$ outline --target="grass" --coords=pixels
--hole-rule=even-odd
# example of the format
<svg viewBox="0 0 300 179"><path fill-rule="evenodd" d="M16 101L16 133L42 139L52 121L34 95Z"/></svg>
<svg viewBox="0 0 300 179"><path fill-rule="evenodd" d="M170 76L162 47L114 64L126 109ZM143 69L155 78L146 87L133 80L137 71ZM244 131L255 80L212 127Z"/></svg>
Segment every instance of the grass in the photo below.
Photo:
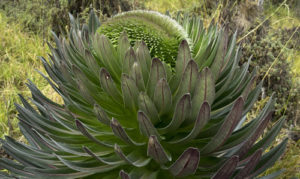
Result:
<svg viewBox="0 0 300 179"><path fill-rule="evenodd" d="M3 138L6 134L22 140L22 136L19 131L17 124L16 111L13 103L19 103L18 94L23 94L26 98L30 97L30 92L26 85L27 78L31 80L48 96L53 96L53 90L41 76L34 70L36 69L45 72L37 56L46 56L48 50L43 41L39 36L31 34L31 35L22 32L22 28L19 24L13 23L8 24L6 17L0 11L0 137Z"/></svg>

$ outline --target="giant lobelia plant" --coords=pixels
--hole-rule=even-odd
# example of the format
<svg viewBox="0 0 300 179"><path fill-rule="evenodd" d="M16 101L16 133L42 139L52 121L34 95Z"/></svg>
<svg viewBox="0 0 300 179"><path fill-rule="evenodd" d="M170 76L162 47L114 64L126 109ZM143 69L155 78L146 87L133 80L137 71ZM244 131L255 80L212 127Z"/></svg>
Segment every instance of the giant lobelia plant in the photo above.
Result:
<svg viewBox="0 0 300 179"><path fill-rule="evenodd" d="M71 15L71 29L67 39L54 36L56 48L49 45L52 52L48 61L41 58L49 77L42 74L64 101L62 105L49 100L31 81L27 84L32 93L30 102L20 95L23 105L16 104L20 129L27 140L28 144L18 142L8 136L1 143L3 148L14 160L4 158L0 159L0 168L8 169L9 173L0 173L0 177L15 178L120 178L124 179L133 178L238 178L255 177L274 164L284 151L287 140L265 153L264 152L277 135L284 121L283 117L264 135L264 130L272 117L274 103L272 97L256 118L244 124L247 113L258 98L262 83L255 87L256 69L252 73L248 72L249 61L238 67L240 53L235 41L236 35L229 39L222 29L212 25L208 29L204 28L199 18L179 14L176 22L167 16L151 12L133 11L112 18L101 27L97 17L91 13L88 25L81 26ZM124 24L126 19L135 25L118 27L118 19ZM139 32L136 36L134 28L142 29L146 36ZM147 40L155 37L157 43ZM178 28L173 33L166 30ZM179 49L174 55L174 46ZM131 16L128 18L119 18L122 16ZM118 36L117 42L114 36Z"/></svg>

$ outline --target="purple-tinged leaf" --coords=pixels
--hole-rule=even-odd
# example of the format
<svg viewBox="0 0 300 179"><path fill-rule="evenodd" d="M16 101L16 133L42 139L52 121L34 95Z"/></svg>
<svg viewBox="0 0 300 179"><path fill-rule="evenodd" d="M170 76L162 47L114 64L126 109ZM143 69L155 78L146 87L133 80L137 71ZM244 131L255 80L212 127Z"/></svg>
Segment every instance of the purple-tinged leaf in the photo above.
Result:
<svg viewBox="0 0 300 179"><path fill-rule="evenodd" d="M94 158L101 163L109 165L117 165L124 164L124 161L119 159L120 158L111 159L113 158L106 158L98 156L94 153L87 147L84 146L83 149L84 151Z"/></svg>
<svg viewBox="0 0 300 179"><path fill-rule="evenodd" d="M245 87L243 91L241 96L245 99L247 99L250 92L253 87L255 82L257 79L257 70L259 69L255 68L254 69L251 74L251 78L248 83Z"/></svg>
<svg viewBox="0 0 300 179"><path fill-rule="evenodd" d="M172 93L168 84L167 80L163 78L161 79L160 79L156 85L155 91L154 94L154 102L156 106L159 111L159 115L162 115L168 113L172 106Z"/></svg>
<svg viewBox="0 0 300 179"><path fill-rule="evenodd" d="M188 63L182 76L178 91L177 91L175 100L176 102L176 97L178 100L179 96L180 98L183 94L190 93L192 97L193 96L195 87L197 85L198 77L199 77L198 66L194 60L190 60Z"/></svg>
<svg viewBox="0 0 300 179"><path fill-rule="evenodd" d="M198 149L190 147L182 153L180 157L170 166L169 171L175 176L182 177L194 174L196 171L197 170L200 159L200 153Z"/></svg>
<svg viewBox="0 0 300 179"><path fill-rule="evenodd" d="M266 149L272 142L278 134L279 133L281 128L284 123L286 118L284 116L280 118L272 128L268 131L266 135L252 147L249 151L249 153L252 153L260 148Z"/></svg>
<svg viewBox="0 0 300 179"><path fill-rule="evenodd" d="M110 72L114 80L119 80L122 68L121 70L121 66L122 67L119 61L115 59L118 59L118 57L117 53L110 40L104 35L97 33L96 34L94 39L93 37L93 47L96 53L100 58L101 63L103 64L106 69Z"/></svg>
<svg viewBox="0 0 300 179"><path fill-rule="evenodd" d="M139 128L141 132L144 136L148 137L148 138L153 135L159 138L160 138L160 136L158 132L150 120L145 114L143 111L139 111L138 114L137 118L139 123Z"/></svg>
<svg viewBox="0 0 300 179"><path fill-rule="evenodd" d="M147 90L148 94L152 99L155 89L156 85L160 79L165 78L166 80L166 73L163 64L158 58L154 58L152 61L152 65L151 66L149 79L147 85Z"/></svg>
<svg viewBox="0 0 300 179"><path fill-rule="evenodd" d="M180 44L178 53L176 62L175 71L176 71L177 79L180 79L187 65L192 58L191 59L191 54L189 46L187 41L186 40L182 40Z"/></svg>
<svg viewBox="0 0 300 179"><path fill-rule="evenodd" d="M92 75L98 76L99 72L99 65L96 60L93 56L91 52L89 50L85 50L85 52L84 57L85 55L87 65L90 70L95 74Z"/></svg>
<svg viewBox="0 0 300 179"><path fill-rule="evenodd" d="M95 104L94 107L94 111L98 120L103 124L107 125L108 127L110 124L110 119L107 115L104 109L103 109L97 104Z"/></svg>
<svg viewBox="0 0 300 179"><path fill-rule="evenodd" d="M125 142L129 144L139 146L144 144L142 143L138 143L132 140L127 134L124 129L116 119L112 118L111 123L110 125L114 134Z"/></svg>
<svg viewBox="0 0 300 179"><path fill-rule="evenodd" d="M145 158L137 153L134 153L134 151L130 154L127 156L124 154L120 147L116 144L115 145L114 150L115 148L115 153L123 160L129 164L130 164L136 167L143 167L147 165L151 160L151 158Z"/></svg>
<svg viewBox="0 0 300 179"><path fill-rule="evenodd" d="M285 138L281 143L272 149L267 153L262 156L259 162L256 166L254 170L255 171L252 171L250 176L248 177L251 178L252 178L258 175L266 170L272 166L283 154L286 148L287 142L288 142L288 138Z"/></svg>
<svg viewBox="0 0 300 179"><path fill-rule="evenodd" d="M205 100L206 101L209 103L210 107L211 106L215 97L215 86L213 77L210 69L206 67L206 68L203 69L200 74L194 91L194 95L192 97L192 108L191 119L195 119L197 116L201 106Z"/></svg>
<svg viewBox="0 0 300 179"><path fill-rule="evenodd" d="M0 168L4 168L14 173L15 174L16 174L28 177L28 178L33 177L34 177L34 172L29 171L25 171L24 168L25 168L24 166L9 159L2 157L0 160Z"/></svg>
<svg viewBox="0 0 300 179"><path fill-rule="evenodd" d="M245 157L249 150L258 138L263 132L265 128L266 128L268 123L271 119L272 118L273 110L266 115L266 116L261 122L254 132L253 133L245 142L241 147L237 153L237 155L241 158Z"/></svg>
<svg viewBox="0 0 300 179"><path fill-rule="evenodd" d="M142 41L138 44L136 51L137 60L141 66L142 71L143 75L144 83L146 84L148 82L150 69L151 65L151 58L150 53L148 49L146 44Z"/></svg>
<svg viewBox="0 0 300 179"><path fill-rule="evenodd" d="M212 178L213 179L229 179L233 174L236 169L237 165L239 161L239 157L235 155L236 156L233 156L225 162L225 164L216 172Z"/></svg>
<svg viewBox="0 0 300 179"><path fill-rule="evenodd" d="M166 127L158 129L163 133L166 133L172 131L174 131L179 128L182 123L190 116L191 105L191 101L190 94L186 94L184 95L183 95L177 104L175 109L173 117L171 121Z"/></svg>
<svg viewBox="0 0 300 179"><path fill-rule="evenodd" d="M134 80L127 75L125 74L123 74L122 77L121 84L123 96L124 103L125 107L130 108L128 109L136 110L138 102L138 99L139 91L136 85Z"/></svg>
<svg viewBox="0 0 300 179"><path fill-rule="evenodd" d="M252 171L255 167L259 161L261 157L263 151L262 147L261 149L257 150L253 155L249 157L247 164L243 167L235 177L235 179L243 179L247 177Z"/></svg>
<svg viewBox="0 0 300 179"><path fill-rule="evenodd" d="M95 34L97 30L100 26L101 24L98 17L97 16L93 10L92 9L89 15L88 28L88 30L91 35Z"/></svg>
<svg viewBox="0 0 300 179"><path fill-rule="evenodd" d="M133 79L136 83L136 85L140 91L144 91L145 89L145 84L143 79L142 70L140 64L138 62L134 62L131 69L130 74Z"/></svg>
<svg viewBox="0 0 300 179"><path fill-rule="evenodd" d="M205 101L202 105L198 114L198 116L194 124L194 126L191 132L185 137L181 139L175 141L169 142L172 143L180 143L180 144L188 142L193 139L197 137L201 130L209 120L210 118L210 107L208 103L206 102Z"/></svg>
<svg viewBox="0 0 300 179"><path fill-rule="evenodd" d="M143 111L149 118L154 125L160 121L160 119L156 108L153 102L150 98L145 92L141 92L139 96L138 103L139 109Z"/></svg>
<svg viewBox="0 0 300 179"><path fill-rule="evenodd" d="M162 146L159 142L156 136L153 135L149 137L147 153L147 157L148 156L152 157L155 161L161 164L163 164L169 161L171 161L171 156L168 155Z"/></svg>
<svg viewBox="0 0 300 179"><path fill-rule="evenodd" d="M90 162L84 161L86 162L75 162L65 159L60 156L55 154L58 159L66 166L71 169L82 172L101 173L110 171L120 166L121 165L99 165L99 163L95 161Z"/></svg>
<svg viewBox="0 0 300 179"><path fill-rule="evenodd" d="M98 144L102 146L109 147L113 147L112 145L105 143L97 139L89 133L82 123L80 121L76 119L76 121L75 122L78 129L82 134L91 140Z"/></svg>
<svg viewBox="0 0 300 179"><path fill-rule="evenodd" d="M241 97L237 99L232 109L228 115L219 129L216 135L211 139L209 143L204 146L201 151L201 152L205 153L209 153L213 152L219 148L230 136L238 123L242 116L243 109L244 105L244 101L242 97Z"/></svg>
<svg viewBox="0 0 300 179"><path fill-rule="evenodd" d="M110 74L105 68L101 68L100 73L100 83L103 90L113 98L116 102L120 103L120 102L122 99L122 97L119 90L117 88Z"/></svg>
<svg viewBox="0 0 300 179"><path fill-rule="evenodd" d="M123 170L121 170L119 174L119 175L121 178L122 179L130 179L130 176Z"/></svg>
<svg viewBox="0 0 300 179"><path fill-rule="evenodd" d="M134 63L134 62L138 61L136 60L136 56L133 48L132 47L128 47L130 48L126 51L125 58L123 58L123 60L122 73L129 74L129 73L131 70Z"/></svg>
<svg viewBox="0 0 300 179"><path fill-rule="evenodd" d="M220 41L218 45L218 49L217 50L216 55L213 62L211 66L213 76L215 81L217 80L221 72L221 70L225 63L225 57L227 49L228 35L221 30L220 35L221 40Z"/></svg>
<svg viewBox="0 0 300 179"><path fill-rule="evenodd" d="M119 60L122 64L123 65L124 65L123 61L124 63L123 59L125 59L125 55L128 50L131 46L130 47L130 42L127 35L125 31L121 34L121 35L118 41L118 46L117 50L119 58Z"/></svg>

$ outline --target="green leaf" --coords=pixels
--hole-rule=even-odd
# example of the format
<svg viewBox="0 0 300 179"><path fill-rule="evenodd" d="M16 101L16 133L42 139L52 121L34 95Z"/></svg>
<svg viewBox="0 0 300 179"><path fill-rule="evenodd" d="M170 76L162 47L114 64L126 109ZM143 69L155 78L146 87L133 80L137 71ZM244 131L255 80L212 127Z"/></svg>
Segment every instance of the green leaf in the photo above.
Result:
<svg viewBox="0 0 300 179"><path fill-rule="evenodd" d="M173 117L171 121L166 127L162 128L159 129L159 131L163 133L167 133L173 131L174 131L179 128L182 123L190 116L191 104L190 94L184 94L179 101L176 105L176 106Z"/></svg>
<svg viewBox="0 0 300 179"><path fill-rule="evenodd" d="M121 170L119 174L119 175L121 178L122 179L130 179L130 176L127 174L129 173L127 173L123 170Z"/></svg>
<svg viewBox="0 0 300 179"><path fill-rule="evenodd" d="M250 154L257 150L257 149L261 148L266 149L272 142L278 134L280 131L284 123L286 118L285 117L281 117L271 129L272 130L269 130L265 136L252 147L249 151Z"/></svg>
<svg viewBox="0 0 300 179"><path fill-rule="evenodd" d="M211 106L215 96L215 86L212 74L209 68L204 68L201 72L198 78L194 92L194 96L192 98L192 109L191 118L194 119L196 118L201 106L205 100L206 101L207 101L210 106Z"/></svg>
<svg viewBox="0 0 300 179"><path fill-rule="evenodd" d="M151 121L154 125L158 123L160 120L157 110L153 102L150 98L145 92L141 92L139 96L138 103L139 109L143 111L150 119Z"/></svg>
<svg viewBox="0 0 300 179"><path fill-rule="evenodd" d="M145 144L136 142L130 138L124 129L121 125L116 119L112 118L111 123L111 127L114 134L125 142L131 145L140 146L140 145L144 145Z"/></svg>
<svg viewBox="0 0 300 179"><path fill-rule="evenodd" d="M150 53L147 47L147 46L144 41L141 41L138 45L136 50L136 54L137 60L141 66L142 71L143 75L144 83L146 84L148 82L150 69L151 65L151 58Z"/></svg>
<svg viewBox="0 0 300 179"><path fill-rule="evenodd" d="M89 33L91 34L95 34L95 33L100 26L101 24L97 16L93 10L91 10L89 16L89 20L88 25Z"/></svg>
<svg viewBox="0 0 300 179"><path fill-rule="evenodd" d="M145 84L143 78L142 72L141 69L142 71L140 64L138 62L134 62L131 69L130 73L131 77L135 80L136 84L136 85L140 91L144 91L145 89Z"/></svg>
<svg viewBox="0 0 300 179"><path fill-rule="evenodd" d="M136 60L136 56L135 53L132 47L128 47L130 48L126 51L125 58L122 59L122 73L125 74L129 74L131 70L134 63L134 62L138 61Z"/></svg>
<svg viewBox="0 0 300 179"><path fill-rule="evenodd" d="M108 144L101 141L97 139L89 133L84 125L78 120L75 121L75 122L78 129L82 134L94 142L102 146L109 147L113 147L113 145L112 144Z"/></svg>
<svg viewBox="0 0 300 179"><path fill-rule="evenodd" d="M160 139L160 136L158 132L151 121L150 120L145 114L143 111L139 111L138 114L137 118L139 123L139 128L141 133L148 138L151 136L155 136Z"/></svg>
<svg viewBox="0 0 300 179"><path fill-rule="evenodd" d="M204 146L201 151L203 153L209 153L213 152L219 148L220 146L224 144L224 143L229 137L232 133L239 121L242 116L244 101L242 97L240 97L235 103L231 111L228 115L224 121L222 125L219 129L216 135L211 139L209 143Z"/></svg>
<svg viewBox="0 0 300 179"><path fill-rule="evenodd" d="M278 145L272 149L267 153L263 155L261 159L257 165L255 169L250 176L250 177L254 177L265 171L267 169L271 167L279 158L284 153L288 140L287 138L284 140Z"/></svg>
<svg viewBox="0 0 300 179"><path fill-rule="evenodd" d="M150 158L145 158L137 153L132 152L132 153L126 156L121 149L116 143L115 146L115 153L122 159L129 164L134 166L137 167L143 167L147 165L151 160Z"/></svg>
<svg viewBox="0 0 300 179"><path fill-rule="evenodd" d="M239 157L234 155L235 156L233 156L225 162L225 164L216 172L212 178L213 179L217 179L230 178L233 174L236 169L237 166L239 161Z"/></svg>
<svg viewBox="0 0 300 179"><path fill-rule="evenodd" d="M180 84L177 93L176 91L176 96L174 101L176 102L178 98L182 96L183 94L190 93L192 97L193 96L195 87L197 84L199 75L198 71L198 67L195 61L194 60L190 60L187 65L182 76Z"/></svg>
<svg viewBox="0 0 300 179"><path fill-rule="evenodd" d="M187 41L186 40L182 40L180 44L178 53L176 63L175 69L176 73L177 79L180 79L189 61L192 59L190 49Z"/></svg>
<svg viewBox="0 0 300 179"><path fill-rule="evenodd" d="M119 159L118 157L114 155L110 157L104 157L98 156L94 153L87 147L86 148L84 145L83 150L86 152L91 156L97 160L100 161L98 162L102 164L113 165L121 165L126 163L124 161Z"/></svg>
<svg viewBox="0 0 300 179"><path fill-rule="evenodd" d="M132 110L136 111L138 102L139 91L136 85L134 80L127 75L125 74L122 75L121 84L123 96L123 100L126 108L132 109Z"/></svg>
<svg viewBox="0 0 300 179"><path fill-rule="evenodd" d="M235 177L237 179L243 179L250 175L252 171L255 167L259 161L262 155L263 150L262 148L258 150L251 156L250 155L250 159L248 159L248 161L246 165L241 169Z"/></svg>
<svg viewBox="0 0 300 179"><path fill-rule="evenodd" d="M218 48L216 54L216 55L213 62L211 66L212 74L214 75L214 79L216 82L221 72L221 69L225 63L225 58L227 47L227 43L228 37L226 33L225 34L223 30L221 30L219 35L221 39L219 45L218 43Z"/></svg>
<svg viewBox="0 0 300 179"><path fill-rule="evenodd" d="M270 120L265 118L268 118L268 113L270 113L272 114L271 110L273 109L274 105L274 101L271 97L267 103L264 107L260 114L254 119L243 127L235 132L233 134L221 148L221 150L228 149L237 145L245 141L251 134L255 133L256 129L260 126L261 122L265 120Z"/></svg>
<svg viewBox="0 0 300 179"><path fill-rule="evenodd" d="M151 135L149 138L148 144L147 155L148 156L152 157L154 160L160 164L163 164L167 162L171 161L171 156L166 153L166 151L165 151L155 135Z"/></svg>
<svg viewBox="0 0 300 179"><path fill-rule="evenodd" d="M119 90L116 86L113 79L112 78L110 74L105 68L101 68L100 73L100 83L103 90L112 97L113 100L119 103L122 101L122 97Z"/></svg>
<svg viewBox="0 0 300 179"><path fill-rule="evenodd" d="M75 170L76 171L85 172L98 173L102 173L110 171L120 166L118 165L99 165L99 163L95 161L76 162L69 161L63 158L58 155L56 155L59 160L65 165L71 169Z"/></svg>
<svg viewBox="0 0 300 179"><path fill-rule="evenodd" d="M172 104L172 94L170 88L166 79L162 78L163 79L160 79L156 85L154 93L154 100L153 100L156 106L159 111L158 111L160 116L164 114L166 114L171 110Z"/></svg>
<svg viewBox="0 0 300 179"><path fill-rule="evenodd" d="M271 119L272 118L273 112L269 112L266 116L260 123L259 125L249 138L246 140L237 153L237 154L240 158L244 158L246 154L247 154L249 150L263 132L265 128L266 128L268 123Z"/></svg>
<svg viewBox="0 0 300 179"><path fill-rule="evenodd" d="M120 36L119 38L117 51L119 56L119 60L122 65L124 65L124 61L127 53L131 46L130 47L130 42L128 38L127 33L124 31ZM122 71L124 73L125 73L123 69ZM124 69L124 67L121 68Z"/></svg>
<svg viewBox="0 0 300 179"><path fill-rule="evenodd" d="M206 102L204 102L201 107L199 111L198 115L192 130L191 131L187 136L181 139L175 141L169 142L172 143L176 143L176 144L180 143L180 144L189 142L193 139L196 138L202 129L206 124L209 121L210 117L210 107L208 103Z"/></svg>
<svg viewBox="0 0 300 179"><path fill-rule="evenodd" d="M94 113L96 114L98 121L99 121L104 124L108 126L110 125L110 119L106 113L105 110L104 110L97 104L95 104L94 107Z"/></svg>
<svg viewBox="0 0 300 179"><path fill-rule="evenodd" d="M147 91L150 98L152 98L154 94L155 88L159 80L163 78L166 79L166 73L163 64L158 58L154 58L152 61L152 65L151 66L149 80L147 84Z"/></svg>
<svg viewBox="0 0 300 179"><path fill-rule="evenodd" d="M23 165L17 164L18 163L12 161L12 160L5 158L1 158L0 161L0 167L3 168L7 169L15 174L16 174L27 177L34 177L34 173L28 171L24 171L24 167L25 168Z"/></svg>
<svg viewBox="0 0 300 179"><path fill-rule="evenodd" d="M114 48L111 42L108 38L103 35L101 35L98 33L96 33L93 43L93 47L98 57L99 55L101 62L104 66L111 74L113 78L116 82L119 82L120 78L121 71L121 67L122 67L120 63L117 59L118 59L117 53Z"/></svg>
<svg viewBox="0 0 300 179"><path fill-rule="evenodd" d="M191 175L195 173L199 163L200 157L200 153L198 149L196 148L189 147L188 149L184 151L178 159L170 166L169 170L174 176L181 177L187 176Z"/></svg>

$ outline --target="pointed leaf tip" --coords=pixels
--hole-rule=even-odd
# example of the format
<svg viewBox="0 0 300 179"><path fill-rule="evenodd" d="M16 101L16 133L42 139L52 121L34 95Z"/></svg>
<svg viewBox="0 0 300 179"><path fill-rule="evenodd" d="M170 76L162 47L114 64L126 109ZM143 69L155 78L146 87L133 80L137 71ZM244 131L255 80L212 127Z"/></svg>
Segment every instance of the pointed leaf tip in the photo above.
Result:
<svg viewBox="0 0 300 179"><path fill-rule="evenodd" d="M127 173L123 170L121 170L119 174L121 178L122 179L130 179L131 177L127 174L129 173Z"/></svg>
<svg viewBox="0 0 300 179"><path fill-rule="evenodd" d="M236 156L233 156L225 162L225 163L217 172L212 178L213 179L221 179L230 178L233 174L236 169L237 166L239 161L239 157L235 155Z"/></svg>
<svg viewBox="0 0 300 179"><path fill-rule="evenodd" d="M200 159L200 153L198 149L190 147L182 153L182 154L169 169L170 172L175 176L182 177L194 174L195 173L199 163Z"/></svg>
<svg viewBox="0 0 300 179"><path fill-rule="evenodd" d="M151 157L157 162L161 164L163 164L169 161L171 161L171 157L167 155L167 154L160 143L159 142L157 138L157 137L152 135L152 136L149 137L148 146L147 155Z"/></svg>
<svg viewBox="0 0 300 179"><path fill-rule="evenodd" d="M149 137L153 135L159 137L160 137L160 136L156 129L150 120L143 111L139 111L138 114L137 118L139 123L139 127L140 131L144 136Z"/></svg>

